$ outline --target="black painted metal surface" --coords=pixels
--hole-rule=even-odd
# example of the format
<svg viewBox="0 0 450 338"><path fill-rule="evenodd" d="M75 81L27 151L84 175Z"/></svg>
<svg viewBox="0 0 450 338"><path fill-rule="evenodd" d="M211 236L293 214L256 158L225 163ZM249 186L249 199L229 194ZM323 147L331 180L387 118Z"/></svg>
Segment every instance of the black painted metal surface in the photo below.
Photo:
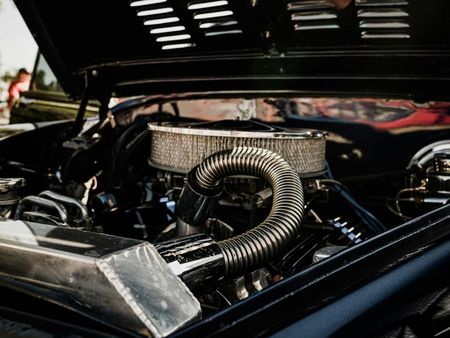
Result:
<svg viewBox="0 0 450 338"><path fill-rule="evenodd" d="M220 336L245 335L253 336L262 335L277 329L293 321L300 319L381 275L398 267L409 259L418 256L427 249L445 241L449 242L450 230L450 206L446 206L408 222L401 226L377 236L317 264L259 293L245 301L237 304L222 312L179 332L176 337Z"/></svg>
<svg viewBox="0 0 450 338"><path fill-rule="evenodd" d="M324 9L305 10L296 8L294 1L263 0L255 1L228 0L219 2L224 5L202 9L193 9L192 4L210 4L208 0L194 2L169 0L150 5L135 6L139 1L82 1L58 3L52 1L16 0L17 5L34 35L43 53L67 92L78 97L84 84L82 73L88 70L88 83L93 97L114 93L119 96L140 94L216 90L265 89L269 90L296 89L314 93L327 93L334 92L339 94L383 92L387 95L416 96L435 99L448 97L450 72L450 24L448 18L450 3L444 0L424 1L399 1L400 5L380 7L375 6L376 1L355 1L345 8L338 10L331 5ZM183 31L159 33L159 28L182 27ZM387 22L401 28L370 28ZM177 20L172 23L154 23L161 19ZM214 17L205 19L205 14Z"/></svg>

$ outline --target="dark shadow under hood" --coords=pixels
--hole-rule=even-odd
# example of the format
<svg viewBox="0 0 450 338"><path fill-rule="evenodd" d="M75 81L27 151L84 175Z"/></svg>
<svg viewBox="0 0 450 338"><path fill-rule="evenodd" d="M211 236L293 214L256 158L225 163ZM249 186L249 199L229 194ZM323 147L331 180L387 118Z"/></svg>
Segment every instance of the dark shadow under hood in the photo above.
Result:
<svg viewBox="0 0 450 338"><path fill-rule="evenodd" d="M312 1L248 0L203 0L183 1L175 0L87 1L15 0L17 5L46 58L66 91L73 97L79 97L86 82L92 97L97 98L113 95L122 96L184 92L265 90L269 93L293 90L313 95L348 95L396 97L410 97L421 100L437 99L444 100L450 97L450 2L446 0L318 0Z"/></svg>

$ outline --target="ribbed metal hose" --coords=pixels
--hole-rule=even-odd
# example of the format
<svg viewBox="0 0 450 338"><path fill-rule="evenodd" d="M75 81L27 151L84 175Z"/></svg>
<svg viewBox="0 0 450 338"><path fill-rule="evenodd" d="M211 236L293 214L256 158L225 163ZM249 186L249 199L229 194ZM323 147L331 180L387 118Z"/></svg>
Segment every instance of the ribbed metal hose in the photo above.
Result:
<svg viewBox="0 0 450 338"><path fill-rule="evenodd" d="M199 188L210 189L218 186L223 178L232 175L248 175L260 177L270 183L273 191L273 204L269 216L259 225L243 234L218 243L225 261L225 275L237 275L257 269L278 256L289 247L299 234L304 208L304 201L302 185L297 173L285 160L275 153L265 149L246 147L239 147L219 152L209 157L198 166L194 174Z"/></svg>

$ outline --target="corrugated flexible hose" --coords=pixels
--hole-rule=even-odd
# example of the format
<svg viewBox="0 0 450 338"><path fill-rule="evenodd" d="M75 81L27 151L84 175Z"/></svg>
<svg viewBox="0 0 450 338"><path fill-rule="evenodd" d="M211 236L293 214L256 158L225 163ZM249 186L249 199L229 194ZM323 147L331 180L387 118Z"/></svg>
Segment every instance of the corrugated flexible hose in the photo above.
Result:
<svg viewBox="0 0 450 338"><path fill-rule="evenodd" d="M206 159L195 169L193 177L199 187L206 190L217 188L225 177L232 175L249 175L263 178L271 185L273 192L273 204L269 216L260 224L254 228L242 234L218 243L223 255L225 263L225 275L237 275L255 270L277 257L290 246L299 234L304 211L304 199L302 185L297 173L285 160L275 153L265 149L246 147L238 147L232 149L219 152L212 155Z"/></svg>

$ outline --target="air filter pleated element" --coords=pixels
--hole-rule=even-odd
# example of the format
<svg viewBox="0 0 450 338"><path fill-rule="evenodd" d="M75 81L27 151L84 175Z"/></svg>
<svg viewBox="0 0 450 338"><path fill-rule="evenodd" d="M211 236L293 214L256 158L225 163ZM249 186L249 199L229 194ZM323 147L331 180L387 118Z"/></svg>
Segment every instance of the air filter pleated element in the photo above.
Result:
<svg viewBox="0 0 450 338"><path fill-rule="evenodd" d="M325 149L326 133L318 131L301 129L284 129L271 127L261 123L250 121L227 121L190 124L148 124L151 131L151 146L150 165L156 168L171 172L186 173L210 155L219 151L236 147L254 147L267 149L279 154L303 177L313 176L319 174L325 170Z"/></svg>

